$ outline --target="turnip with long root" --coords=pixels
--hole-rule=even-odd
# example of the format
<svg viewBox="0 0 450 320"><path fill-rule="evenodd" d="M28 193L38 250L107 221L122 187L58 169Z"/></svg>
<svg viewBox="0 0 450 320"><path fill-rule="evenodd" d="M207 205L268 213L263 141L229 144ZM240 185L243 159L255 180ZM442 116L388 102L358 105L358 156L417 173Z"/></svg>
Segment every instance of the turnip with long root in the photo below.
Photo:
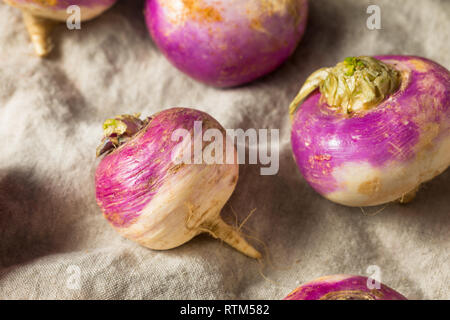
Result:
<svg viewBox="0 0 450 320"><path fill-rule="evenodd" d="M138 116L126 115L107 120L104 124L104 138L97 150L97 156L102 157L95 174L96 198L104 216L121 235L151 249L164 250L180 246L199 234L206 233L222 240L239 251L252 258L260 258L261 254L245 240L237 229L226 224L219 215L234 190L238 180L239 168L235 146L220 149L216 146L230 146L228 142L216 139L228 140L225 130L216 120L206 113L194 109L180 108L172 108L160 112L142 121ZM207 139L197 134L204 131L206 137L207 131L216 133ZM227 161L210 161L222 153ZM211 151L212 140L214 136L214 147ZM207 154L214 155L208 159Z"/></svg>
<svg viewBox="0 0 450 320"><path fill-rule="evenodd" d="M40 57L45 57L51 52L53 45L50 36L52 30L56 23L61 22L65 22L73 13L67 9L71 6L77 6L80 11L80 22L90 20L98 16L113 5L118 0L3 0L10 5L19 8L22 12L25 25L30 36L31 40L34 45L35 53Z"/></svg>

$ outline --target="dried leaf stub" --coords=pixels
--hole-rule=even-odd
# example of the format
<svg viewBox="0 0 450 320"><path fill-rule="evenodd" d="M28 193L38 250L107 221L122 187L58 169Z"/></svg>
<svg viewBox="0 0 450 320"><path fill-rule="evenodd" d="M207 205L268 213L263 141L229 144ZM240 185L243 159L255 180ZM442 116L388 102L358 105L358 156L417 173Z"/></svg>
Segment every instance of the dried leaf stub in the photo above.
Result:
<svg viewBox="0 0 450 320"><path fill-rule="evenodd" d="M355 112L368 110L376 106L381 102L389 95L395 92L399 89L401 82L400 72L396 70L392 67L372 57L360 56L362 57L349 57L332 68L324 68L315 72L308 78L291 105L290 110L291 115L293 114L300 103L310 94L316 89L320 89L322 101L327 103L331 108L335 109L339 112L349 115Z"/></svg>
<svg viewBox="0 0 450 320"><path fill-rule="evenodd" d="M396 70L384 63L371 57L366 57L350 57L339 63L335 67L331 69L325 80L321 83L320 88L323 97L329 106L336 108L342 112L349 114L357 111L370 109L376 106L388 96L396 91L400 86L400 73Z"/></svg>
<svg viewBox="0 0 450 320"><path fill-rule="evenodd" d="M140 114L136 114L134 115L124 115L118 116L112 119L108 119L104 122L103 126L104 136L101 143L97 148L97 157L110 152L124 143L134 136L138 132L148 123L149 119L142 121L144 120L139 119Z"/></svg>

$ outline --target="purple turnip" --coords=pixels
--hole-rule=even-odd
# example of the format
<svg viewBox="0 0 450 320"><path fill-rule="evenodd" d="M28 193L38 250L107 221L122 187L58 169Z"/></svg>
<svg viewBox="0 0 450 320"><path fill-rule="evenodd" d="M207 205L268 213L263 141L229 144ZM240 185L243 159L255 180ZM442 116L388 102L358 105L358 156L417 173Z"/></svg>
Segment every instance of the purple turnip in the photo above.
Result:
<svg viewBox="0 0 450 320"><path fill-rule="evenodd" d="M191 153L194 137L196 123L201 123L204 130L213 129L226 137L225 129L210 115L193 109L173 108L158 113L142 121L136 116L126 115L107 120L104 124L104 138L96 153L103 157L97 167L95 177L97 202L102 210L104 216L121 235L151 249L163 250L177 247L187 242L200 233L208 233L253 258L260 258L260 254L243 239L238 230L226 224L220 217L220 212L235 188L238 178L237 152L233 145L231 152L236 161L229 163L196 163L194 158L196 153ZM181 142L173 138L173 132L185 131ZM190 153L189 161L181 162L176 160L184 157ZM205 149L207 142L200 142L200 149Z"/></svg>
<svg viewBox="0 0 450 320"><path fill-rule="evenodd" d="M81 21L86 21L95 18L114 4L118 0L5 0L5 2L22 10L24 22L26 26L31 39L34 45L36 54L41 57L48 55L51 51L53 46L49 35L56 21L65 22L72 13L66 11L70 6L75 5L80 8L80 15Z"/></svg>
<svg viewBox="0 0 450 320"><path fill-rule="evenodd" d="M367 57L350 57L333 68L322 68L310 76L291 105L290 112L292 118L291 141L295 161L304 177L313 188L329 200L349 206L370 206L383 204L396 200L407 202L413 198L420 185L443 172L450 164L450 74L448 70L434 62L423 58L411 56L380 56L375 58Z"/></svg>
<svg viewBox="0 0 450 320"><path fill-rule="evenodd" d="M220 87L229 87L246 83L272 71L290 56L299 42L305 30L308 8L307 0L147 0L145 12L148 27L154 41L166 57L179 69L194 78L207 84Z"/></svg>
<svg viewBox="0 0 450 320"><path fill-rule="evenodd" d="M319 278L300 286L287 296L284 300L407 300L404 296L385 285L380 283L371 283L375 280L362 276L342 275L332 275Z"/></svg>

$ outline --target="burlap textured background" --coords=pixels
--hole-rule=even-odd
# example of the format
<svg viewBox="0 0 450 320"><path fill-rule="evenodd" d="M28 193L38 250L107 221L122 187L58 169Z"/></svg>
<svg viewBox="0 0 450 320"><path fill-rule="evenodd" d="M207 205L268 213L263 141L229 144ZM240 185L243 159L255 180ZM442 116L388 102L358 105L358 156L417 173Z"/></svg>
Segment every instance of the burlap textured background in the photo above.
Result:
<svg viewBox="0 0 450 320"><path fill-rule="evenodd" d="M142 299L215 299L281 299L300 283L328 274L345 273L366 275L367 266L376 265L381 268L382 280L408 297L424 299L450 298L449 283L450 171L446 172L424 186L414 203L406 206L391 204L375 216L369 215L379 209L348 208L334 204L322 198L309 187L299 173L291 156L289 137L288 105L307 76L317 68L332 65L349 55L396 54L413 54L428 57L450 69L450 0L426 0L311 0L309 25L304 39L292 58L276 72L247 86L225 90L208 87L192 80L172 67L159 52L148 36L142 15L143 1L122 1L96 21L82 24L82 31L68 31L62 23L53 34L58 47L46 61L35 58L18 11L0 2L0 258L0 299L43 299ZM233 223L232 207L242 220L254 208L258 209L246 225L246 232L265 242L270 256L261 265L208 236L200 236L182 247L166 252L151 251L120 237L103 218L95 202L93 176L95 168L95 148L101 137L101 124L105 118L122 113L141 112L144 116L171 106L188 106L207 111L228 128L280 128L281 147L279 175L261 177L257 165L241 165L237 189L223 212L224 218ZM369 31L366 27L368 4L379 4L382 11L382 30ZM71 281L79 270L79 287Z"/></svg>

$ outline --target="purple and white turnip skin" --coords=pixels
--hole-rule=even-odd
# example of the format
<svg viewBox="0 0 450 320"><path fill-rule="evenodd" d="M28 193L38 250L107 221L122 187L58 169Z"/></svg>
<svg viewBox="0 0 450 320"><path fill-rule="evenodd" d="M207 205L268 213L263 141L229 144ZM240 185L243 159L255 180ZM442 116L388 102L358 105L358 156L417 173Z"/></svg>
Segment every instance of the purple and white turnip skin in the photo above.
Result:
<svg viewBox="0 0 450 320"><path fill-rule="evenodd" d="M162 52L177 68L199 81L218 87L228 87L240 85L251 81L274 70L292 54L299 42L305 30L308 10L307 0L147 0L145 14L148 27L154 41Z"/></svg>
<svg viewBox="0 0 450 320"><path fill-rule="evenodd" d="M387 286L380 283L380 289L375 288L371 289L368 286L368 278L363 276L343 275L332 275L319 278L300 286L287 296L284 300L408 300L404 296ZM369 282L373 281L371 278Z"/></svg>
<svg viewBox="0 0 450 320"><path fill-rule="evenodd" d="M80 17L81 21L86 21L94 18L98 16L113 5L118 0L3 0L7 3L22 10L24 21L31 39L35 47L35 51L38 56L43 57L49 54L53 46L49 37L50 33L55 21L65 22L71 14L66 11L69 6L75 5L80 8Z"/></svg>
<svg viewBox="0 0 450 320"><path fill-rule="evenodd" d="M292 120L291 141L295 161L304 177L313 188L329 200L348 206L374 206L397 200L407 202L413 198L420 184L431 179L446 170L450 164L450 74L448 70L434 62L421 57L392 55L373 58L365 57L349 58L334 68L320 69L309 78L290 108ZM339 67L344 68L344 74L327 77ZM370 63L375 65L376 73L364 66ZM347 86L353 86L359 84L353 92ZM336 90L339 78L342 89ZM372 81L360 80L369 76ZM331 107L329 102L339 101Z"/></svg>
<svg viewBox="0 0 450 320"><path fill-rule="evenodd" d="M234 190L237 183L239 171L236 150L233 146L235 161L223 163L191 163L173 161L189 153L194 158L195 152L191 152L193 143L185 143L193 140L195 121L201 121L203 131L213 128L218 130L227 138L225 131L216 120L206 113L194 109L180 108L172 108L158 113L142 121L136 116L126 115L107 120L104 125L105 136L97 151L97 156L105 155L97 166L95 177L97 202L102 210L104 216L121 235L151 249L162 250L178 247L201 233L208 233L220 239L241 252L253 258L260 258L260 253L248 244L241 236L238 230L226 224L220 217L220 212ZM179 140L172 141L173 132L180 129L185 129L181 145ZM207 142L200 142L200 146L206 147Z"/></svg>

